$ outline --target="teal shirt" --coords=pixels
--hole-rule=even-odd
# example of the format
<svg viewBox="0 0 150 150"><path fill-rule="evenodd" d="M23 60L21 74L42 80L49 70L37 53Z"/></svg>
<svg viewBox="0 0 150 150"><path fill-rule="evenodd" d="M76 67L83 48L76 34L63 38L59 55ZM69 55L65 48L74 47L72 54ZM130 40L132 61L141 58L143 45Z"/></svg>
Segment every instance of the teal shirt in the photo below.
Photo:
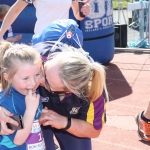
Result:
<svg viewBox="0 0 150 150"><path fill-rule="evenodd" d="M5 108L9 111L13 113L15 115L20 115L24 116L25 111L26 109L25 100L25 96L16 91L14 88L11 88L9 94L4 94L4 91L1 91L0 94L0 105ZM0 150L10 150L8 149L15 150L26 150L26 143L22 144L24 145L18 146L17 146L13 143L15 135L16 135L16 132L12 134L7 136L0 136ZM38 107L34 120L39 119L42 109L43 108L41 100L40 99L39 107ZM38 89L36 93L39 93Z"/></svg>

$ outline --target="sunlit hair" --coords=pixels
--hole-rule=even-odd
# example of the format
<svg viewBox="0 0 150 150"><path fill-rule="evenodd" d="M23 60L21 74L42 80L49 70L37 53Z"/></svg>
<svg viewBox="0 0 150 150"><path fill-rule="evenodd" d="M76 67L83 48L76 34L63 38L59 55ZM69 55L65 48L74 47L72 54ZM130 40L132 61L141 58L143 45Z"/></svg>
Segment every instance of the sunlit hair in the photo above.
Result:
<svg viewBox="0 0 150 150"><path fill-rule="evenodd" d="M27 64L31 64L42 63L41 61L41 57L39 53L34 49L30 46L28 46L24 44L14 44L14 45L8 42L1 42L0 47L0 65L1 71L0 69L1 75L1 82L2 90L5 90L7 93L9 90L14 76L17 71L18 68L22 63ZM8 79L7 82L4 78L4 73L7 73L8 75Z"/></svg>
<svg viewBox="0 0 150 150"><path fill-rule="evenodd" d="M59 74L60 78L65 86L69 89L68 90L80 97L88 99L91 102L95 101L95 100L101 96L104 90L107 98L108 100L108 96L106 86L105 71L104 67L100 64L96 62L90 62L89 59L88 60L86 56L77 52L64 52L62 53L57 53L53 58L54 61L57 60L59 69Z"/></svg>
<svg viewBox="0 0 150 150"><path fill-rule="evenodd" d="M10 8L10 6L5 4L1 4L0 7L0 19L3 19Z"/></svg>

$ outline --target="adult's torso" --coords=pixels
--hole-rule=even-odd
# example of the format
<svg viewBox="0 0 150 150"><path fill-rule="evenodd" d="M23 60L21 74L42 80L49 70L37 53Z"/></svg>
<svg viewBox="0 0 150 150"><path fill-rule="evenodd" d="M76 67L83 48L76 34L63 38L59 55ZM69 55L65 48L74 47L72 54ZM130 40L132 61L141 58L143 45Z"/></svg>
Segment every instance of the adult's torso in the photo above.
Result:
<svg viewBox="0 0 150 150"><path fill-rule="evenodd" d="M72 4L72 0L35 0L34 3L33 3L36 9L36 12L37 22L36 22L34 31L35 35L40 34L43 30L44 29L52 22L55 20L60 19L68 19L69 17L69 10Z"/></svg>
<svg viewBox="0 0 150 150"><path fill-rule="evenodd" d="M71 93L70 94L66 94L62 101L57 94L54 94L50 93L42 87L39 87L41 98L43 103L43 107L47 107L47 108L52 110L56 112L61 115L66 116L73 118L85 120L87 119L87 114L89 107L89 102L85 100L79 98L75 95Z"/></svg>

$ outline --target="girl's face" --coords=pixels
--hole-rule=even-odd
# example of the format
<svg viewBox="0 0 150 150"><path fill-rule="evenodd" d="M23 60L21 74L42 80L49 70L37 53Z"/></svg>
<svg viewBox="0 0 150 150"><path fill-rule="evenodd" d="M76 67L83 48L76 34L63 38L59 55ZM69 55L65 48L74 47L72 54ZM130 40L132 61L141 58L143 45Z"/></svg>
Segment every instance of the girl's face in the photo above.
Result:
<svg viewBox="0 0 150 150"><path fill-rule="evenodd" d="M22 63L19 67L12 81L12 85L17 91L23 95L26 95L28 90L30 89L34 93L35 93L38 86L39 86L39 82L41 75L41 65L40 63L34 64L24 64Z"/></svg>

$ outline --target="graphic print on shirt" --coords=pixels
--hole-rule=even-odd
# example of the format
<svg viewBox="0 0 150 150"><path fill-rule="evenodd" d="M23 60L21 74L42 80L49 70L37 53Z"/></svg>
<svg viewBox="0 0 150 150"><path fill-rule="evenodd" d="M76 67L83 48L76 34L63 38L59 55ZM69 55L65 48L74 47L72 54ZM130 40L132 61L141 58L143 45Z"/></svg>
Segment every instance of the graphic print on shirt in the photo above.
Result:
<svg viewBox="0 0 150 150"><path fill-rule="evenodd" d="M45 145L44 139L43 136L40 125L38 120L35 120L33 123L31 132L26 142L27 146L27 150L46 150Z"/></svg>
<svg viewBox="0 0 150 150"><path fill-rule="evenodd" d="M42 97L41 95L41 101L44 102L48 102L49 101L49 97Z"/></svg>
<svg viewBox="0 0 150 150"><path fill-rule="evenodd" d="M71 111L70 110L70 114L78 114L79 110L81 107L73 107Z"/></svg>

